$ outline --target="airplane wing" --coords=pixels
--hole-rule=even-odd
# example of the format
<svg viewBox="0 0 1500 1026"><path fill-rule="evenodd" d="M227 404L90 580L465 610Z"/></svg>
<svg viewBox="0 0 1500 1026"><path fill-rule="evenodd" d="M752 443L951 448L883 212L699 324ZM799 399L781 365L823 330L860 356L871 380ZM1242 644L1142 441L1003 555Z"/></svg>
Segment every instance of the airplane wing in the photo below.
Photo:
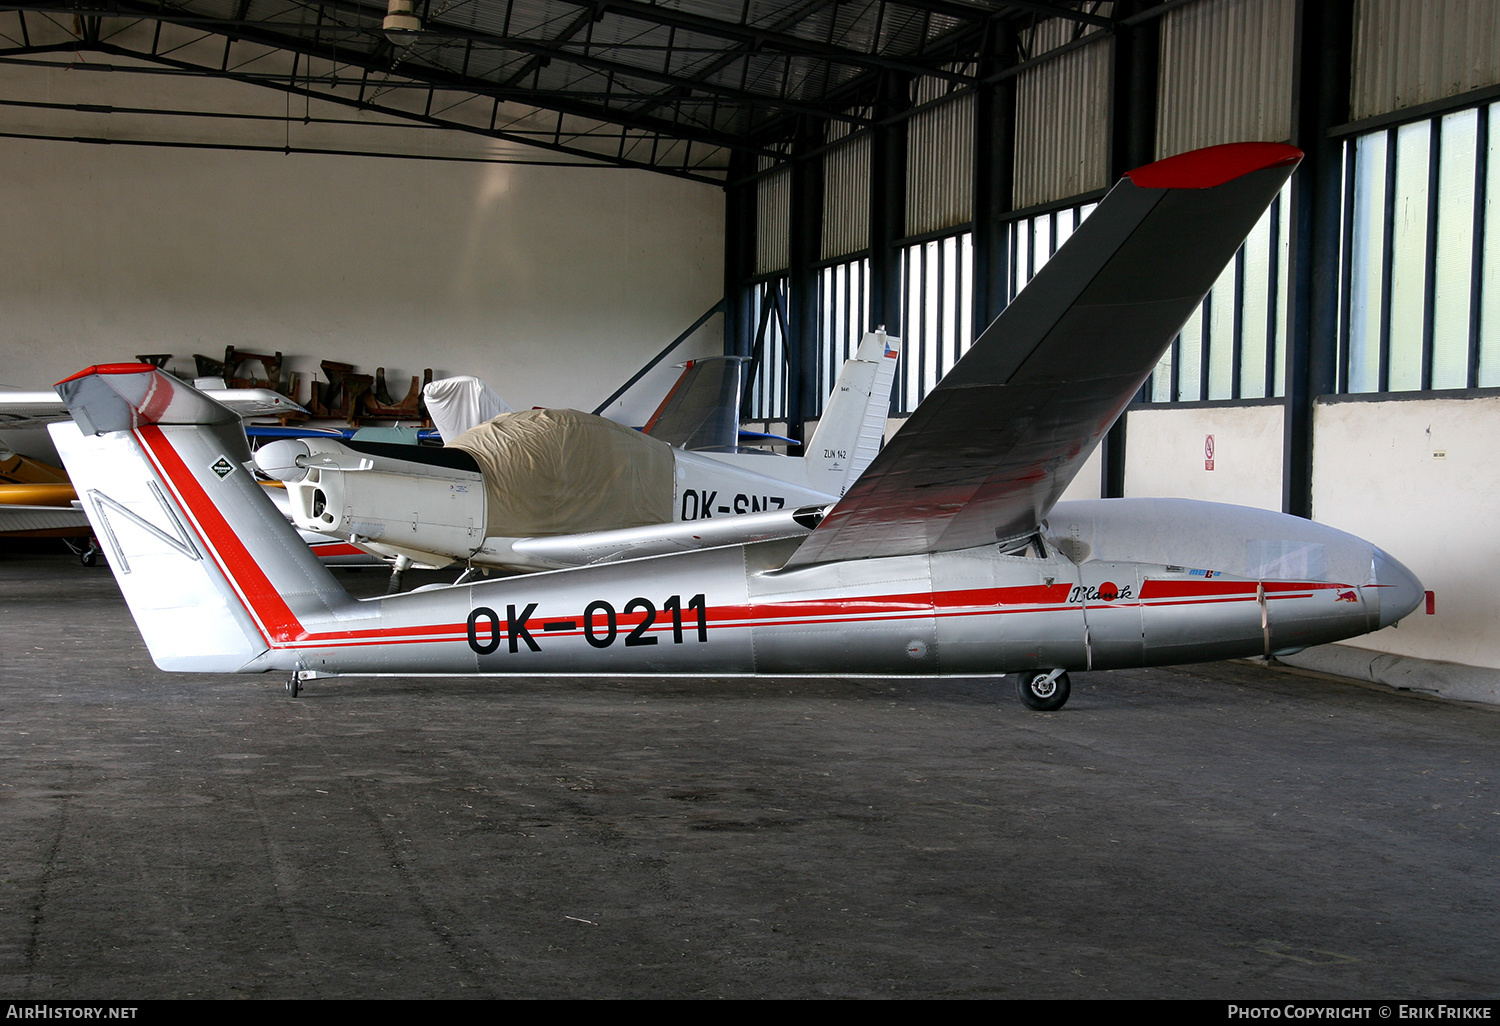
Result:
<svg viewBox="0 0 1500 1026"><path fill-rule="evenodd" d="M700 520L565 535L521 538L510 542L510 548L526 565L558 569L682 552L703 548L747 544L803 536L815 527L823 515L823 507L806 507Z"/></svg>
<svg viewBox="0 0 1500 1026"><path fill-rule="evenodd" d="M19 505L0 505L0 536L16 536L39 535L51 536L88 534L90 530L86 514L79 508L70 506Z"/></svg>
<svg viewBox="0 0 1500 1026"><path fill-rule="evenodd" d="M954 550L1022 537L1035 529L1138 389L1299 161L1302 152L1284 144L1240 143L1184 153L1129 172L937 386L788 562L788 567L827 561Z"/></svg>
<svg viewBox="0 0 1500 1026"><path fill-rule="evenodd" d="M69 536L89 533L86 514L74 504L77 494L65 478L61 481L36 481L13 483L0 483L0 536ZM42 477L50 470L62 477L60 470L32 461L26 461L30 466L18 468L31 476ZM25 457L17 457L15 462L20 463Z"/></svg>
<svg viewBox="0 0 1500 1026"><path fill-rule="evenodd" d="M55 391L37 392L0 392L0 430L33 428L68 420L71 415ZM304 409L288 398L268 389L224 389L220 390L206 390L205 394L237 413L242 418L257 416L278 416L293 413L307 413Z"/></svg>

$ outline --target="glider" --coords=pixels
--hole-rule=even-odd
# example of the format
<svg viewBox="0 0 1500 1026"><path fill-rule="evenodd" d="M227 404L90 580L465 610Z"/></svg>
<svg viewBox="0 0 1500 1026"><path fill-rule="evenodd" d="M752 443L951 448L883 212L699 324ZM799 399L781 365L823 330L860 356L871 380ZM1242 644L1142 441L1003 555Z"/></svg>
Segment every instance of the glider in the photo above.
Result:
<svg viewBox="0 0 1500 1026"><path fill-rule="evenodd" d="M1348 638L1395 623L1423 599L1422 585L1408 569L1371 543L1317 523L1273 512L1183 500L1118 499L1056 504L1063 489L1131 398L1302 156L1290 146L1249 142L1187 153L1129 172L948 375L808 536L697 550L355 600L321 566L255 484L240 418L206 396L144 364L91 367L58 384L74 420L50 428L156 665L181 672L285 672L290 692L309 678L342 674L875 675L1019 675L1021 697L1033 709L1056 709L1069 697L1068 672L1273 654Z"/></svg>

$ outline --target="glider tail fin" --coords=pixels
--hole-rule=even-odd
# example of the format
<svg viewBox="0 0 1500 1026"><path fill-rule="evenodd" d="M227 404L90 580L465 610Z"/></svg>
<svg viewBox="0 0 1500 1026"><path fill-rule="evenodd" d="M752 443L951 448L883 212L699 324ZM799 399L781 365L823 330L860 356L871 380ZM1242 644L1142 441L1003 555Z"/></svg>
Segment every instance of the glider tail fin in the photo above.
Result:
<svg viewBox="0 0 1500 1026"><path fill-rule="evenodd" d="M275 650L302 634L302 620L352 601L298 538L245 467L250 455L239 415L149 364L120 364L89 368L57 385L75 420L50 426L55 443L155 663L166 671L225 672L284 667Z"/></svg>

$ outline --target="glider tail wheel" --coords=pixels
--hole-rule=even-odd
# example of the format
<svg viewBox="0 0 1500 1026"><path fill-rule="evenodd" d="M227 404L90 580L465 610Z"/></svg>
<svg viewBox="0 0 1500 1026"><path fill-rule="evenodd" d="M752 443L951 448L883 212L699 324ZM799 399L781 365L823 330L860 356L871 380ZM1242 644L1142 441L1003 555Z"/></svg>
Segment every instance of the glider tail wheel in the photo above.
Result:
<svg viewBox="0 0 1500 1026"><path fill-rule="evenodd" d="M1035 711L1054 711L1063 707L1070 695L1070 681L1068 675L1063 669L1026 671L1018 675L1018 694L1024 705Z"/></svg>

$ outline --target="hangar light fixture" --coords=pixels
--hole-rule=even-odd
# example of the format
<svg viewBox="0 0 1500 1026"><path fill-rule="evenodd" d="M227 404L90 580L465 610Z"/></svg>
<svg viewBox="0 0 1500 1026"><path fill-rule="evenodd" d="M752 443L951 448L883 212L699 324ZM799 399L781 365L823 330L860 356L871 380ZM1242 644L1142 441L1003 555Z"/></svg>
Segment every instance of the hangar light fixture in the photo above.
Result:
<svg viewBox="0 0 1500 1026"><path fill-rule="evenodd" d="M388 0L387 14L383 21L383 31L394 45L403 45L412 41L411 36L422 31L423 26L420 18L415 16L413 0Z"/></svg>

